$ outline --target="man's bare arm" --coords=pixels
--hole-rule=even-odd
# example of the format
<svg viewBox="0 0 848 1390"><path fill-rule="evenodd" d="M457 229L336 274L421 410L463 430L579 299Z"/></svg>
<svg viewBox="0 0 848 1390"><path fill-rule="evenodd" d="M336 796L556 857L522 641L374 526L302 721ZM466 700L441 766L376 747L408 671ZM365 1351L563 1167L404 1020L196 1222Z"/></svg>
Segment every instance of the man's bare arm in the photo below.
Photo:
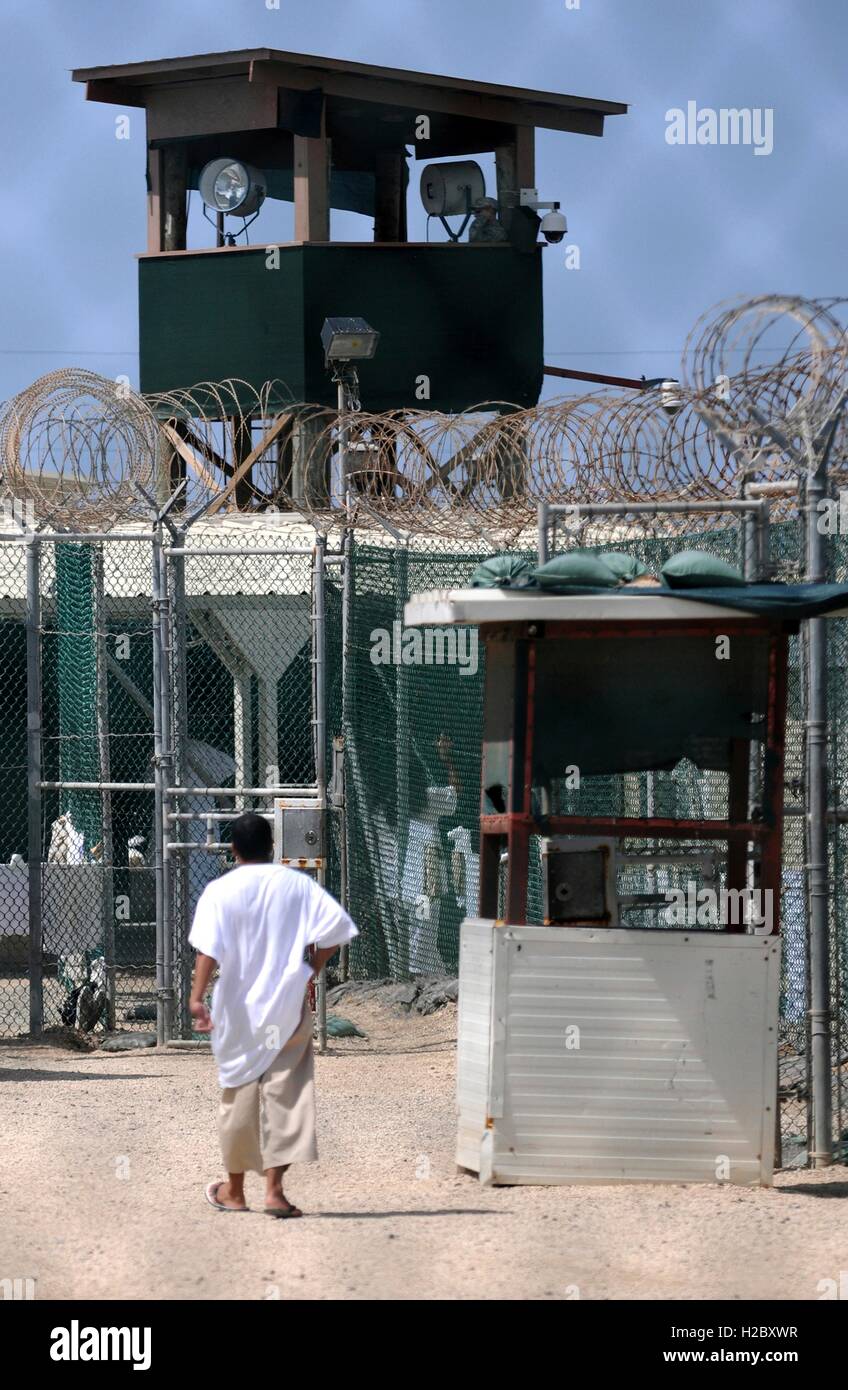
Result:
<svg viewBox="0 0 848 1390"><path fill-rule="evenodd" d="M323 948L318 948L314 946L310 946L308 950L308 955L309 961L313 968L313 977L317 978L324 966L339 950L339 945Z"/></svg>
<svg viewBox="0 0 848 1390"><path fill-rule="evenodd" d="M196 958L192 989L189 1005L190 1014L195 1021L194 1028L196 1032L211 1032L213 1024L205 1002L205 998L212 975L217 966L217 960L198 951Z"/></svg>

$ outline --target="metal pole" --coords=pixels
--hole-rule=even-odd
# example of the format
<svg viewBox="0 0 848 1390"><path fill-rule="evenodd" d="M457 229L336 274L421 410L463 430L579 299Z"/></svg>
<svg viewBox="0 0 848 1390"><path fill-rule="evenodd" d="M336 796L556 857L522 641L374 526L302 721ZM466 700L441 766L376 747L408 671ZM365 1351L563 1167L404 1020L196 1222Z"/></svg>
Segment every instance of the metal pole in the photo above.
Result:
<svg viewBox="0 0 848 1390"><path fill-rule="evenodd" d="M33 536L27 543L26 562L27 728L28 830L29 994L29 1026L32 1037L40 1037L43 1032L42 850L42 717L40 575L40 541Z"/></svg>
<svg viewBox="0 0 848 1390"><path fill-rule="evenodd" d="M102 784L101 794L101 908L103 915L103 936L107 999L107 1027L114 1031L116 1020L116 967L115 912L113 885L114 848L110 759L110 733L105 618L103 554L101 542L93 547L93 563L94 621L97 705L96 713L99 755L99 771Z"/></svg>
<svg viewBox="0 0 848 1390"><path fill-rule="evenodd" d="M817 617L806 622L807 688L806 749L807 771L807 871L809 914L810 970L810 1004L809 1008L813 1118L813 1134L808 1136L811 1167L827 1167L833 1162L832 1108L828 848L826 820L828 805L827 744L827 650L826 621ZM817 525L821 516L818 504L826 495L827 463L813 461L808 472L806 493L807 583L821 583L826 577L825 537Z"/></svg>
<svg viewBox="0 0 848 1390"><path fill-rule="evenodd" d="M350 514L351 500L349 494L348 469L348 429L346 417L346 390L344 380L339 376L337 383L338 446L339 450L340 482L342 499L348 518Z"/></svg>
<svg viewBox="0 0 848 1390"><path fill-rule="evenodd" d="M760 500L760 509L754 516L754 523L756 542L756 576L759 582L767 582L771 575L770 516L770 504L767 496L763 496Z"/></svg>
<svg viewBox="0 0 848 1390"><path fill-rule="evenodd" d="M402 883L408 842L409 812L409 760L413 756L409 728L409 668L401 664L396 667L396 731L395 750L396 772L396 831L398 884ZM405 541L397 548L395 564L395 611L402 623L405 603L408 597L408 545ZM403 905L399 901L393 905L400 918L400 929L397 935L396 960L389 962L390 968L394 964L399 973L405 973L409 960L409 930Z"/></svg>
<svg viewBox="0 0 848 1390"><path fill-rule="evenodd" d="M549 556L548 519L548 504L544 502L539 502L537 511L538 543L538 563L540 567L547 563Z"/></svg>
<svg viewBox="0 0 848 1390"><path fill-rule="evenodd" d="M185 576L185 552L187 529L181 526L174 532L175 546L162 552L166 586L169 561L173 566L173 612L170 624L171 673L175 695L172 712L173 753L173 781L180 786L186 777L186 753L188 706L186 655L187 626ZM175 866L175 882L179 912L174 914L174 930L179 933L177 996L177 1030L181 1037L190 1037L189 1002L191 987L191 971L187 957L187 945L189 928L191 862L189 853L180 853L175 865L169 855L165 856L167 879Z"/></svg>
<svg viewBox="0 0 848 1390"><path fill-rule="evenodd" d="M160 616L162 600L161 588L162 572L160 561L161 545L161 528L157 527L151 552L153 693L154 793L154 861L155 883L157 1023L157 1045L162 1046L167 1038L166 1015L167 1011L166 996L165 952L164 832L166 808L165 795L167 783L163 761L162 667L164 662Z"/></svg>
<svg viewBox="0 0 848 1390"><path fill-rule="evenodd" d="M704 502L676 502L672 501L651 503L639 502L584 503L576 504L546 504L548 518L569 514L577 510L585 516L600 515L609 516L631 514L637 515L684 514L718 514L726 512L750 513L755 514L760 505L758 500L725 499L724 501Z"/></svg>
<svg viewBox="0 0 848 1390"><path fill-rule="evenodd" d="M174 893L172 877L172 861L168 851L169 824L166 817L171 808L171 797L169 789L173 782L173 749L174 733L171 694L172 670L172 640L171 607L167 567L164 547L160 545L157 552L160 572L159 591L160 595L159 622L161 635L160 694L162 744L161 758L163 787L161 834L162 838L163 977L164 1018L167 1042L174 1037Z"/></svg>
<svg viewBox="0 0 848 1390"><path fill-rule="evenodd" d="M769 539L768 534L768 503L763 498L755 512L743 512L741 517L743 562L742 571L747 582L761 582L768 578ZM749 751L747 816L753 820L755 807L761 804L762 790L762 767L760 746L752 740ZM782 1167L782 1114L780 1100L780 1060L778 1055L775 1066L774 1085L774 1167ZM759 887L760 864L752 856L751 842L746 845L746 885L750 890ZM743 501L749 496L750 479L747 473L742 473L740 495Z"/></svg>
<svg viewBox="0 0 848 1390"><path fill-rule="evenodd" d="M324 573L324 556L326 537L318 536L314 550L313 575L313 689L314 711L313 721L315 777L320 805L324 808L325 826L323 857L325 866L328 847L326 841L326 808L327 800L326 747L327 725L326 696L326 619ZM326 1052L327 1037L326 1024L326 968L320 971L316 984L316 998L318 1022L319 1053ZM326 868L317 870L318 881L324 886L326 879Z"/></svg>
<svg viewBox="0 0 848 1390"><path fill-rule="evenodd" d="M348 725L349 669L349 657L351 610L353 531L346 530L343 545L345 560L342 572L341 661L341 720L342 726L341 807L342 822L340 844L340 893L343 907L349 912L349 833L346 759L344 753ZM349 946L345 943L340 952L340 974L343 982L349 979Z"/></svg>

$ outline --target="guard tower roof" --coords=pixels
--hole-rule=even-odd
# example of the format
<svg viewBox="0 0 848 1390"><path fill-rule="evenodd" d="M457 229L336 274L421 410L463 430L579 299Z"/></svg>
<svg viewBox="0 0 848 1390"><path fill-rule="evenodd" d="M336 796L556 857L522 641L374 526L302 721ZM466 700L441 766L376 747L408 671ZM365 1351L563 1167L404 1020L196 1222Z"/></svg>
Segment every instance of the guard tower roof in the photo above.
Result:
<svg viewBox="0 0 848 1390"><path fill-rule="evenodd" d="M348 138L379 146L381 135L413 142L417 114L426 113L431 120L431 139L414 141L420 158L495 148L509 127L543 128L601 137L606 116L626 114L627 104L262 48L74 70L73 80L87 84L86 99L119 105L148 108L149 138L186 138L198 132L240 130L278 124L268 118L269 104L262 99L280 90L307 95L324 94L328 126L341 123Z"/></svg>

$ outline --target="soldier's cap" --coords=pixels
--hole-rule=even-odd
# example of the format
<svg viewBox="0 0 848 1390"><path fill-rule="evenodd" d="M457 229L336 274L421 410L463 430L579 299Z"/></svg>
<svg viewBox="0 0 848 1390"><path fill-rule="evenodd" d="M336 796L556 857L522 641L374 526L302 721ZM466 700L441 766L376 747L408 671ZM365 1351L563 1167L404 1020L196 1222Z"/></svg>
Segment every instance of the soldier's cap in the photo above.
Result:
<svg viewBox="0 0 848 1390"><path fill-rule="evenodd" d="M486 207L490 207L496 210L498 209L498 204L497 200L489 196L484 196L475 200L473 207L476 210L480 210Z"/></svg>

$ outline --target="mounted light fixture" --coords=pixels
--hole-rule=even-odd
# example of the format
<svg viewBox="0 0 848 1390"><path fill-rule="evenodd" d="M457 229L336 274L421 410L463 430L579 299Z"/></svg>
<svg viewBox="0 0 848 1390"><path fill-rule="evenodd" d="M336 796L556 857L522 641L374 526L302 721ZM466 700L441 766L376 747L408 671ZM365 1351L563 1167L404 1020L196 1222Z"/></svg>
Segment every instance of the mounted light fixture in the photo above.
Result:
<svg viewBox="0 0 848 1390"><path fill-rule="evenodd" d="M452 242L458 242L472 217L475 204L485 196L485 178L482 170L476 161L453 161L428 164L422 172L420 186L421 201L429 219L434 216L441 222ZM456 232L446 220L450 216L461 216L464 220Z"/></svg>
<svg viewBox="0 0 848 1390"><path fill-rule="evenodd" d="M243 231L258 214L267 194L267 184L264 174L254 167L239 160L228 157L220 157L207 163L201 171L198 182L198 187L204 207L204 215L209 222L213 221L206 209L215 214L215 223L220 237L222 233L222 220L225 215L239 216L245 219ZM228 245L235 245L235 237L228 233L226 239Z"/></svg>
<svg viewBox="0 0 848 1390"><path fill-rule="evenodd" d="M325 356L325 364L337 389L338 431L338 451L340 471L340 481L346 508L351 506L351 453L349 415L358 413L361 408L357 362L375 357L381 333L360 317L327 317L320 332ZM361 439L356 441L357 445L365 444ZM356 476L364 476L360 468ZM357 456L366 450L357 450Z"/></svg>
<svg viewBox="0 0 848 1390"><path fill-rule="evenodd" d="M334 317L325 319L321 332L321 339L325 354L325 365L335 362L344 362L369 359L375 356L380 335L378 331L372 328L362 317Z"/></svg>

